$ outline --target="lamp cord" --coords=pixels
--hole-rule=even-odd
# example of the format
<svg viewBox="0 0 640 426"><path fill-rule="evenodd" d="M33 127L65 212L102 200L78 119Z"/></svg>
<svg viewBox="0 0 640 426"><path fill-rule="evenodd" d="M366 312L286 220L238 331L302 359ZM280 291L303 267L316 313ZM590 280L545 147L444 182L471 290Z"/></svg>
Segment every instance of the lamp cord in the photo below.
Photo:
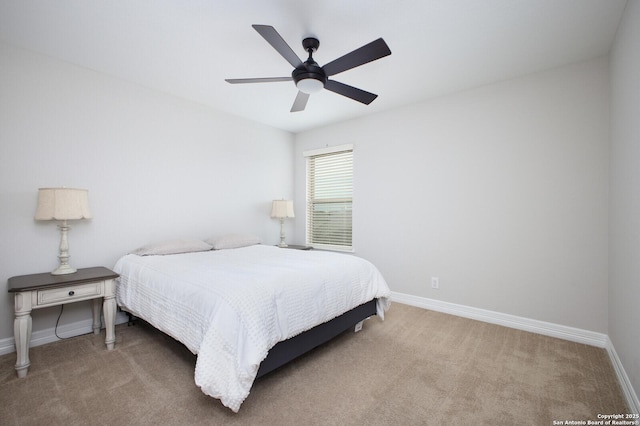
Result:
<svg viewBox="0 0 640 426"><path fill-rule="evenodd" d="M60 312L57 319L54 331L55 336L59 339L62 340L68 339L69 338L64 338L59 336L57 332L58 325L64 308L64 304L61 305L61 307Z"/></svg>

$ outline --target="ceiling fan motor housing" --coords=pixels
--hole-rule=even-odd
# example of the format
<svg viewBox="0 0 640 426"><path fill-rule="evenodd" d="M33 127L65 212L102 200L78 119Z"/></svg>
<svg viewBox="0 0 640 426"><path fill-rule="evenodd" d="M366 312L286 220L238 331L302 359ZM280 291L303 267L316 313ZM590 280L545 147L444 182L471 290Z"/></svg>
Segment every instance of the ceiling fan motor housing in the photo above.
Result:
<svg viewBox="0 0 640 426"><path fill-rule="evenodd" d="M313 80L313 82L307 82L312 86L316 86L322 89L325 85L327 81L327 76L321 67L313 61L306 61L303 65L295 69L291 74L296 85L300 90L305 91L305 80ZM310 91L305 93L311 93Z"/></svg>
<svg viewBox="0 0 640 426"><path fill-rule="evenodd" d="M309 58L300 66L294 69L292 73L292 77L298 89L306 93L314 93L320 91L325 85L327 81L327 76L323 69L313 60L312 55L319 47L319 40L312 38L305 38L302 42L303 47L309 54Z"/></svg>

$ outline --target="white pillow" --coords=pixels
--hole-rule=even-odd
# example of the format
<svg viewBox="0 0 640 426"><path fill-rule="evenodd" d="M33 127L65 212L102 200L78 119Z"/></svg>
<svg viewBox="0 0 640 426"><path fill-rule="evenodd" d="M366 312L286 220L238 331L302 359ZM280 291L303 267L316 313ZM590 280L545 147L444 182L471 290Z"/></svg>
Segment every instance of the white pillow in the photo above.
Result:
<svg viewBox="0 0 640 426"><path fill-rule="evenodd" d="M214 238L207 239L206 242L212 245L215 250L229 249L249 246L259 244L262 242L260 238L254 235L248 234L229 234Z"/></svg>
<svg viewBox="0 0 640 426"><path fill-rule="evenodd" d="M139 256L154 255L168 255L173 254L206 251L211 250L213 247L205 242L200 240L190 239L174 239L176 240L171 240L153 243L148 244L133 251L131 253Z"/></svg>

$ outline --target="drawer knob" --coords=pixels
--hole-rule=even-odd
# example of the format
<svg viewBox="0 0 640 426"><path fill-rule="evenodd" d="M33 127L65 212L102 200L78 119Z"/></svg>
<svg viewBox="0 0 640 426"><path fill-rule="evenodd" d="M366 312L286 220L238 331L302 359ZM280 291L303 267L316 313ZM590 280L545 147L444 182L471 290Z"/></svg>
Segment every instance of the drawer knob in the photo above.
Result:
<svg viewBox="0 0 640 426"><path fill-rule="evenodd" d="M72 296L76 293L72 290L68 292L69 296Z"/></svg>

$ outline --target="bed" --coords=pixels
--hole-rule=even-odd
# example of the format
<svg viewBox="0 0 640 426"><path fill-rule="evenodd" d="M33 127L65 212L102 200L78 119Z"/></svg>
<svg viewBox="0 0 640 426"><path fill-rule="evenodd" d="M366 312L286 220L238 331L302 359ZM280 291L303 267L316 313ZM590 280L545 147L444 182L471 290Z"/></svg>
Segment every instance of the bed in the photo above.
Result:
<svg viewBox="0 0 640 426"><path fill-rule="evenodd" d="M236 413L248 395L255 379L279 367L291 359L328 340L375 313L381 320L389 306L390 291L382 275L370 262L353 255L314 250L304 251L257 244L245 246L213 250L211 246L184 253L148 252L128 254L119 259L114 268L120 276L116 283L116 299L121 309L138 317L184 344L197 357L194 376L196 385L206 394L219 400Z"/></svg>

